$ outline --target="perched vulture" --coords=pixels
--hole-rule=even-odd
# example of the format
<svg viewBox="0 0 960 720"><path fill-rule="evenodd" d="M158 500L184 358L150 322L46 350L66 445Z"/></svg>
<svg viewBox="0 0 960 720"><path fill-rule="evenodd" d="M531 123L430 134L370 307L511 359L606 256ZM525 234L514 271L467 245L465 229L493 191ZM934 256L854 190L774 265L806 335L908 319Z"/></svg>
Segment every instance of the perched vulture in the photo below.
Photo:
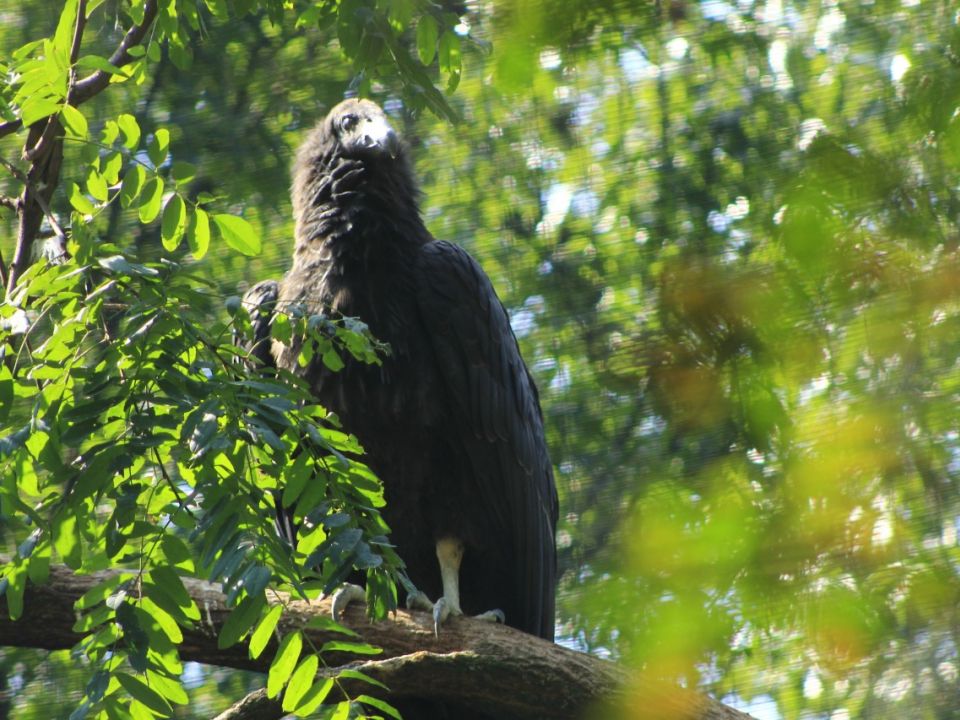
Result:
<svg viewBox="0 0 960 720"><path fill-rule="evenodd" d="M407 603L432 609L437 626L450 614L478 615L553 640L556 574L555 537L558 503L536 386L523 361L506 312L480 265L460 247L433 238L423 223L418 206L419 193L406 148L379 107L366 99L341 102L310 132L296 155L292 192L297 234L292 267L281 281L259 283L244 296L260 341L253 351L260 360L304 375L320 403L338 414L345 429L358 437L367 453L366 461L384 483L387 504L384 513L394 543L418 591ZM301 305L310 314L359 317L392 350L379 367L349 360L340 372L331 372L318 360L304 368L298 366L299 344L268 343L270 312Z"/></svg>

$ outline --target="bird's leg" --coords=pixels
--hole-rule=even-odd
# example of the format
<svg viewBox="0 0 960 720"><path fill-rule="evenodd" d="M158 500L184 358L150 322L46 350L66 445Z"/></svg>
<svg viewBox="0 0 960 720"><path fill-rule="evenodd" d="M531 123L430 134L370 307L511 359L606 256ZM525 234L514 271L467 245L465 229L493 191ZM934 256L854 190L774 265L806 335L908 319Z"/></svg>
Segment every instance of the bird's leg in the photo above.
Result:
<svg viewBox="0 0 960 720"><path fill-rule="evenodd" d="M438 541L436 547L436 553L440 566L443 589L443 595L432 607L433 612L435 636L439 636L439 627L450 615L461 616L463 612L460 606L459 589L459 571L464 552L464 547L462 541L452 538L445 538ZM475 616L476 619L492 622L505 622L505 616L501 610L492 610Z"/></svg>
<svg viewBox="0 0 960 720"><path fill-rule="evenodd" d="M459 600L459 571L464 549L461 541L451 538L444 538L436 542L436 553L440 566L443 591L443 595L434 605L432 609L433 613L435 636L438 636L439 625L443 623L451 614L458 616L463 614Z"/></svg>
<svg viewBox="0 0 960 720"><path fill-rule="evenodd" d="M347 583L334 593L331 605L331 611L334 621L339 622L344 610L350 602L364 602L366 598L366 594L364 588L354 584Z"/></svg>

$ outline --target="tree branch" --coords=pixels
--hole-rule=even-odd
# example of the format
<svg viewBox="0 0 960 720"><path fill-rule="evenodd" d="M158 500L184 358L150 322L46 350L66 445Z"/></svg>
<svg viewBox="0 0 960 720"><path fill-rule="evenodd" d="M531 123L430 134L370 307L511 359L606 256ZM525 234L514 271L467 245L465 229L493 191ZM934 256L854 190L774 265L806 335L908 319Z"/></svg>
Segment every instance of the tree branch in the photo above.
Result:
<svg viewBox="0 0 960 720"><path fill-rule="evenodd" d="M144 7L144 15L141 22L130 27L119 45L109 59L110 63L118 67L123 67L134 59L129 52L131 48L141 43L156 17L158 9L158 0L148 0ZM110 80L110 74L100 69L70 85L66 101L75 107L89 100L107 87ZM0 123L0 139L18 131L23 127L21 119ZM79 48L79 41L75 34L74 43L71 53L71 62L77 61L75 55ZM82 30L82 26L78 22L78 27Z"/></svg>
<svg viewBox="0 0 960 720"><path fill-rule="evenodd" d="M505 627L464 618L451 618L436 639L433 634L432 619L428 613L399 611L394 619L370 623L361 604L348 607L343 623L358 633L361 641L383 648L374 661L368 656L331 651L324 656L329 666L320 673L334 675L346 667L357 669L386 684L392 691L378 695L399 704L413 699L449 703L497 718L575 718L597 703L622 703L628 696L642 698L645 704L670 710L665 716L693 720L746 720L750 717L703 696L653 682L639 682L620 666ZM64 566L51 567L50 580L45 586L28 585L24 601L24 614L16 623L8 619L5 599L0 599L0 644L60 650L72 647L82 637L71 629L75 621L74 603L84 592L118 571L108 571L79 576ZM185 579L187 589L201 610L202 622L184 632L184 640L179 649L182 660L266 672L276 647L275 642L256 660L250 658L244 643L220 650L216 639L228 614L222 593L208 583ZM261 693L249 696L220 716L220 720L274 719L284 716L277 703ZM311 617L330 614L328 600L310 603L291 601L279 628L281 632L304 627ZM311 629L304 632L318 647L328 640L342 639L342 635ZM341 684L348 693L377 695L373 686L350 681Z"/></svg>
<svg viewBox="0 0 960 720"><path fill-rule="evenodd" d="M121 67L132 61L133 57L129 54L129 50L141 43L156 17L158 9L158 0L147 0L144 9L144 15L141 22L129 28L120 44L108 60L115 67ZM76 106L88 100L106 88L110 81L110 73L98 69L73 85L68 94L68 102L72 105Z"/></svg>

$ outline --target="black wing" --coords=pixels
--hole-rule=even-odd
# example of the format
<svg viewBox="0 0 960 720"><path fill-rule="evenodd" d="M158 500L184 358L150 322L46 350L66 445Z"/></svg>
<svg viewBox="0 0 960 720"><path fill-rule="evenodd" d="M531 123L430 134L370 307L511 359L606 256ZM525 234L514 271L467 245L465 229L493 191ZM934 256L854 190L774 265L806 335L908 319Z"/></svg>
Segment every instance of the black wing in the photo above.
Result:
<svg viewBox="0 0 960 720"><path fill-rule="evenodd" d="M276 369L276 362L272 352L271 325L279 293L279 282L272 280L266 280L258 283L249 289L242 298L242 305L249 315L253 331L252 338L242 337L238 332L234 337L234 343L248 352L252 358L256 359L261 367ZM296 527L293 522L293 510L282 507L282 491L274 491L273 496L276 512L275 523L279 536L292 546L296 543Z"/></svg>
<svg viewBox="0 0 960 720"><path fill-rule="evenodd" d="M257 359L263 367L277 367L271 349L271 323L276 306L279 290L279 282L272 280L266 280L258 283L249 289L244 295L241 302L244 309L248 312L253 330L253 337L248 339L235 334L234 343L249 352L251 356Z"/></svg>
<svg viewBox="0 0 960 720"><path fill-rule="evenodd" d="M550 640L554 635L554 602L556 579L555 531L558 513L558 500L546 444L537 389L522 359L507 314L483 270L463 249L445 242L432 242L422 247L417 270L418 308L431 340L449 396L452 428L469 457L479 490L478 507L493 519L498 541L503 544L501 555L512 562L513 587L523 618L509 618L507 623Z"/></svg>

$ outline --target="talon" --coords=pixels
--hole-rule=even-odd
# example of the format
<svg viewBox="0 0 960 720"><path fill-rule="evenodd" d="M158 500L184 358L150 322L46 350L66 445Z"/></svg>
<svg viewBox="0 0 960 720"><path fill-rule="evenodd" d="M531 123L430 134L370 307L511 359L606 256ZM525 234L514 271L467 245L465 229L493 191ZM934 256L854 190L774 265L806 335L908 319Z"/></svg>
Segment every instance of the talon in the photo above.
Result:
<svg viewBox="0 0 960 720"><path fill-rule="evenodd" d="M418 609L416 610L433 611L434 605L424 593L420 591L409 592L406 599L406 607L411 610Z"/></svg>
<svg viewBox="0 0 960 720"><path fill-rule="evenodd" d="M503 611L499 609L494 609L475 616L473 618L481 621L505 624L505 615Z"/></svg>
<svg viewBox="0 0 960 720"><path fill-rule="evenodd" d="M433 606L433 614L435 638L439 639L439 626L448 618L451 613L451 609L449 604L445 598L441 597Z"/></svg>
<svg viewBox="0 0 960 720"><path fill-rule="evenodd" d="M338 622L342 616L343 612L350 602L358 602L365 601L366 595L365 590L360 586L353 584L347 584L334 593L331 605L331 611L333 619Z"/></svg>

